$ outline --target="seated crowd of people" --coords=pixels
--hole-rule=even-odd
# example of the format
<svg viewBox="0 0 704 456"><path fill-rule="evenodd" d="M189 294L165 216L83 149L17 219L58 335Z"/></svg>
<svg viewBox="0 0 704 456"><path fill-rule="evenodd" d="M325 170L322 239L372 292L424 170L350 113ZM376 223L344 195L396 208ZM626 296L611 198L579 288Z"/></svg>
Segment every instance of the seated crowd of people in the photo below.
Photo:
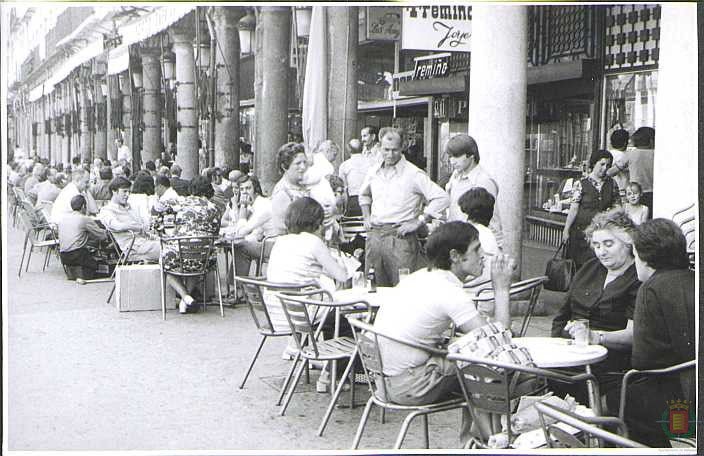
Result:
<svg viewBox="0 0 704 456"><path fill-rule="evenodd" d="M350 156L336 169L334 162L341 149L331 141L325 141L310 155L300 143L286 143L278 150L276 164L281 177L267 197L255 175L235 169L206 168L190 181L182 180L179 165L160 166L150 161L132 177L127 166L112 167L98 159L90 166L77 164L69 171L39 163L12 165L10 184L24 189L37 205L53 202L48 219L58 226L62 262L95 268L86 246L105 239L107 228L123 249L131 249L131 257L176 268L178 251L155 235L155 226L167 213L173 217L171 236L223 236L235 243L235 275L250 276L252 261L268 256L267 281L291 284L317 283L331 290L350 279L356 266L366 274L373 270L377 286L395 287L404 297L379 308L374 327L392 336L432 346L439 345L451 324L461 334L495 321L510 329L509 287L517 266L515 260L503 252L502 220L495 204L500 185L480 165L479 147L471 135L453 135L445 147L453 171L444 189L404 157L406 139L403 130L389 127L380 130L367 126L346 146ZM620 189L609 176L613 158L609 152L596 150L590 159L591 171L576 188L564 237L579 245L580 267L552 324L552 337L573 337L576 319L589 319L591 343L608 347L608 358L593 366L610 415L617 415L620 375L631 368L658 368L694 359L694 274L689 268L686 241L679 227L666 219L647 220L649 211L637 207L643 189L637 182ZM386 341L381 348L392 362L384 367L390 379L388 397L396 403L414 405L432 402L461 390L453 367L446 359ZM670 446L658 422L667 400L694 397L680 383L679 377L663 377L638 383L631 391L627 420L632 439L654 446ZM490 315L478 309L473 299L472 285L491 282L496 300ZM169 276L168 281L180 298L181 313L194 303L191 284ZM367 238L346 238L339 225L342 218L361 218ZM285 328L287 323L276 299L265 300L274 324ZM556 392L569 393L586 404L586 391L552 384ZM365 254L356 265L343 251L359 254L357 248L362 245ZM461 438L469 436L471 419L465 412ZM399 283L399 269L409 269L411 276ZM263 247L268 237L276 240L267 252Z"/></svg>

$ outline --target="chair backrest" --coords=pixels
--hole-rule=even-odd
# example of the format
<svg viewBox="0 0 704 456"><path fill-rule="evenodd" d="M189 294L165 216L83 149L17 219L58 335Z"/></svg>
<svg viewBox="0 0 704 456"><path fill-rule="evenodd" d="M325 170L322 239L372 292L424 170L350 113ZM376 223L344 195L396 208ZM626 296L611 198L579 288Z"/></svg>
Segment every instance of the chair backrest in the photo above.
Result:
<svg viewBox="0 0 704 456"><path fill-rule="evenodd" d="M384 364L380 347L379 342L384 339L395 342L424 351L435 356L446 356L447 352L436 348L390 336L381 332L368 323L352 316L348 316L348 320L353 330L363 368L368 379L369 388L376 399L381 402L390 402L386 395L389 390L386 379L390 376L384 373Z"/></svg>
<svg viewBox="0 0 704 456"><path fill-rule="evenodd" d="M296 299L283 293L276 293L276 296L280 301L283 307L284 313L291 329L292 334L296 344L300 350L304 348L306 339L316 357L320 356L316 340L316 327L314 321L318 312L309 307L313 305L311 301L306 299Z"/></svg>
<svg viewBox="0 0 704 456"><path fill-rule="evenodd" d="M339 225L346 240L351 240L357 235L364 237L366 237L366 230L364 226L364 218L360 216L347 217L343 216L340 221Z"/></svg>
<svg viewBox="0 0 704 456"><path fill-rule="evenodd" d="M522 297L527 298L528 303L518 336L521 337L525 336L533 312L537 303L544 284L549 278L546 276L539 276L527 279L511 284L509 291L509 297L512 299L518 299ZM489 286L478 290L475 295L474 302L484 302L494 300L494 291L490 284Z"/></svg>
<svg viewBox="0 0 704 456"><path fill-rule="evenodd" d="M685 236L687 243L687 249L693 251L696 243L696 214L695 205L693 204L675 212L671 218L673 222L679 226Z"/></svg>
<svg viewBox="0 0 704 456"><path fill-rule="evenodd" d="M512 401L522 396L539 394L544 390L548 380L571 384L589 381L594 389L595 396L599 397L598 383L594 375L585 373L570 375L546 369L509 363L493 359L482 358L463 353L449 353L447 358L456 363L457 373L461 388L470 406L470 411L473 415L475 410L482 410L507 416L508 423L513 410ZM510 426L508 431L509 443L513 440ZM482 435L483 439L488 439L489 435Z"/></svg>
<svg viewBox="0 0 704 456"><path fill-rule="evenodd" d="M257 263L256 276L265 276L264 264L268 264L269 257L274 244L278 236L266 236L262 241L260 252L259 259Z"/></svg>
<svg viewBox="0 0 704 456"><path fill-rule="evenodd" d="M631 369L623 375L620 393L619 418L625 421L625 413L628 385L633 378L639 376L671 376L674 374L679 374L679 378L684 395L686 399L694 398L696 394L694 390L695 386L694 371L689 376L687 371L696 367L696 360L691 360L661 369L641 370Z"/></svg>
<svg viewBox="0 0 704 456"><path fill-rule="evenodd" d="M244 291L246 301L253 319L260 333L269 335L279 333L289 333L289 331L284 332L275 330L267 307L264 300L264 291L267 290L287 292L296 292L300 291L304 288L312 286L312 284L307 284L303 285L297 284L284 284L265 281L265 277L260 276L252 278L248 277L236 276L235 281L242 284Z"/></svg>
<svg viewBox="0 0 704 456"><path fill-rule="evenodd" d="M13 189L16 200L21 202L27 199L26 195L23 189L19 187L14 187Z"/></svg>
<svg viewBox="0 0 704 456"><path fill-rule="evenodd" d="M598 426L609 426L618 428L624 433L626 429L625 424L620 419L613 417L585 417L543 402L537 402L533 405L537 411L548 445L554 448L556 440L561 447L573 448L578 447L588 447L592 438L602 442L606 442L612 446L627 448L647 448L647 446L618 434L605 430ZM582 432L583 441L558 426L549 422L546 417L557 423L563 423Z"/></svg>
<svg viewBox="0 0 704 456"><path fill-rule="evenodd" d="M208 271L209 261L213 254L215 248L214 244L217 237L212 236L194 236L166 237L160 238L163 252L166 246L175 247L177 254L176 259L176 265L173 269L181 273L196 274L204 274Z"/></svg>
<svg viewBox="0 0 704 456"><path fill-rule="evenodd" d="M521 396L538 394L545 390L546 384L544 380L537 377L525 375L518 371L512 371L505 369L498 370L487 365L468 363L461 366L458 362L457 371L460 386L474 416L476 411L481 411L506 416L507 422L511 423L511 416L517 404L516 398L520 400ZM514 435L509 425L507 431L509 443L513 441ZM494 429L490 434L482 435L484 442L488 441L490 435L500 430Z"/></svg>

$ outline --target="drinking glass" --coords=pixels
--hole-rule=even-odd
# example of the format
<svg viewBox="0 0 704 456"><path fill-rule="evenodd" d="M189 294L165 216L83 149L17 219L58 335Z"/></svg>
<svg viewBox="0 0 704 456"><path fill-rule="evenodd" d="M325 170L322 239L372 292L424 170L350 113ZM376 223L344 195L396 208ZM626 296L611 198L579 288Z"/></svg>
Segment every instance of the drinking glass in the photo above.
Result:
<svg viewBox="0 0 704 456"><path fill-rule="evenodd" d="M399 278L399 282L403 281L410 273L410 269L408 268L399 268L398 271Z"/></svg>
<svg viewBox="0 0 704 456"><path fill-rule="evenodd" d="M366 288L366 279L365 275L363 271L356 271L353 276L352 281L352 287L355 288Z"/></svg>
<svg viewBox="0 0 704 456"><path fill-rule="evenodd" d="M578 319L574 321L575 329L573 334L574 340L576 345L580 346L584 346L589 345L589 337L590 333L589 326L589 319Z"/></svg>

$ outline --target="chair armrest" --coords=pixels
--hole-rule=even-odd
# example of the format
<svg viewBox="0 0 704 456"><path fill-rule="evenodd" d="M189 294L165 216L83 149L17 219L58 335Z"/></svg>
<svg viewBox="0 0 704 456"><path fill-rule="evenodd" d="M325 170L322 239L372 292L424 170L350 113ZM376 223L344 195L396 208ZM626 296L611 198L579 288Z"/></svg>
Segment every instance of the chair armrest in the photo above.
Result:
<svg viewBox="0 0 704 456"><path fill-rule="evenodd" d="M627 434L627 429L625 423L618 418L612 417L585 417L543 402L537 402L533 405L541 415L545 415L592 435L597 438L602 439L615 444L621 447L636 448L647 448L647 446L635 441L631 440L624 436L606 431L598 427L600 425L615 425Z"/></svg>
<svg viewBox="0 0 704 456"><path fill-rule="evenodd" d="M631 369L624 374L622 381L620 394L619 413L619 418L623 420L625 419L625 410L627 391L629 381L634 377L644 375L652 375L656 376L661 375L666 375L684 370L690 368L696 367L696 360L690 360L683 363L659 369L643 370Z"/></svg>
<svg viewBox="0 0 704 456"><path fill-rule="evenodd" d="M596 389L598 389L598 383L594 374L586 373L582 373L571 375L567 375L559 372L541 368L519 365L511 363L507 363L496 360L483 358L461 353L449 353L447 358L452 361L461 361L471 363L488 365L514 371L518 371L543 377L566 383L577 383L583 381L592 381Z"/></svg>
<svg viewBox="0 0 704 456"><path fill-rule="evenodd" d="M449 351L429 346L412 341L410 341L385 334L375 329L371 324L352 318L348 318L350 325L357 329L375 334L401 344L424 351L432 355L446 357Z"/></svg>

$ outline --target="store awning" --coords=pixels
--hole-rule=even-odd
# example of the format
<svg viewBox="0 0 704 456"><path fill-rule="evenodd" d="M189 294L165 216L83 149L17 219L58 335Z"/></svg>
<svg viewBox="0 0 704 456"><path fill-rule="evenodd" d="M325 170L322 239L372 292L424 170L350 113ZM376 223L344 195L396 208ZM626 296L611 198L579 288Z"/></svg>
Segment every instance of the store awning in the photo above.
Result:
<svg viewBox="0 0 704 456"><path fill-rule="evenodd" d="M108 52L107 67L107 74L110 75L118 74L128 69L129 63L129 56L128 49L126 46L122 46Z"/></svg>
<svg viewBox="0 0 704 456"><path fill-rule="evenodd" d="M103 52L103 48L102 41L94 41L70 57L55 71L53 76L49 80L52 86L57 84L64 80L75 68L82 64L99 55Z"/></svg>
<svg viewBox="0 0 704 456"><path fill-rule="evenodd" d="M590 79L598 66L596 60L592 59L582 59L573 61L552 63L545 65L527 68L527 85L540 84L584 78Z"/></svg>
<svg viewBox="0 0 704 456"><path fill-rule="evenodd" d="M463 72L445 77L417 80L399 81L399 91L400 95L411 96L423 95L444 94L463 92L466 90L466 83L467 75Z"/></svg>
<svg viewBox="0 0 704 456"><path fill-rule="evenodd" d="M394 100L386 100L365 102L363 101L358 102L358 112L366 112L395 109L393 107L399 108L427 104L432 101L432 97L410 97L408 98L402 98Z"/></svg>
<svg viewBox="0 0 704 456"><path fill-rule="evenodd" d="M120 28L119 32L122 37L122 44L118 47L108 51L108 74L116 74L126 70L129 62L128 49L129 45L142 41L164 30L185 16L196 8L196 5L176 6L169 5L169 6L159 8L149 14L144 16L138 20Z"/></svg>
<svg viewBox="0 0 704 456"><path fill-rule="evenodd" d="M47 95L53 91L54 85L49 82L45 82L30 90L28 97L28 102L33 102L41 98L42 96Z"/></svg>

